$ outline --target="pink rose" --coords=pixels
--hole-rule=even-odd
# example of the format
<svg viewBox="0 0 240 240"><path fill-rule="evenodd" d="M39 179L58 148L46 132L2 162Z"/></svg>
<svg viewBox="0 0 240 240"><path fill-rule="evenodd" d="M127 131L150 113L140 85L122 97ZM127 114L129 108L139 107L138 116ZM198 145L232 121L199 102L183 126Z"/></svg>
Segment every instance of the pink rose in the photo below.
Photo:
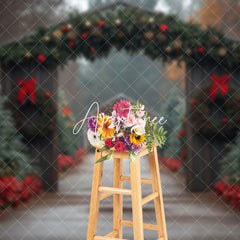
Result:
<svg viewBox="0 0 240 240"><path fill-rule="evenodd" d="M136 112L137 116L140 117L144 116L144 111L139 110L139 111Z"/></svg>
<svg viewBox="0 0 240 240"><path fill-rule="evenodd" d="M146 124L145 120L141 119L142 118L137 118L136 120L136 124L141 126L145 126L145 122Z"/></svg>

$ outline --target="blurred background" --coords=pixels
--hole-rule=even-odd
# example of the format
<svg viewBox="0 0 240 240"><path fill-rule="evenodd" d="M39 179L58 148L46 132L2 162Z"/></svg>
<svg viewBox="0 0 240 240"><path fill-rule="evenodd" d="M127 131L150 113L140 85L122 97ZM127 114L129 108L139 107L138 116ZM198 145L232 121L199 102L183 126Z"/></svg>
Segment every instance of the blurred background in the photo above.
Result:
<svg viewBox="0 0 240 240"><path fill-rule="evenodd" d="M57 114L58 126L57 157L53 172L47 172L44 176L46 182L51 181L52 175L57 175L57 186L51 194L42 190L42 183L38 177L41 173L43 165L30 157L26 153L26 161L11 160L4 161L5 154L12 150L1 148L0 155L2 162L0 166L0 227L0 240L18 239L86 239L88 214L93 169L94 149L89 146L86 136L86 125L78 135L72 135L72 128L77 121L83 119L89 107L93 101L98 101L101 109L105 109L120 99L127 99L134 102L138 100L146 106L152 116L165 117L169 120L165 125L168 135L168 140L163 149L159 150L166 216L169 239L215 239L239 240L240 232L239 228L240 218L239 212L240 206L240 141L237 137L223 146L228 149L223 159L212 167L214 171L214 183L206 189L199 191L197 186L191 193L186 186L186 170L194 172L186 160L186 146L191 140L186 141L186 78L187 70L185 61L174 61L164 62L160 60L152 60L142 52L131 54L124 50L118 51L114 47L108 56L91 61L83 57L79 57L74 61L70 61L58 70L57 104L58 108ZM66 21L70 14L78 12L83 13L117 2L113 0L26 0L21 1L7 0L0 0L0 47L35 33L40 26L48 27ZM240 36L240 0L126 0L129 4L153 11L175 15L181 22L198 24L203 30L210 26L222 31L229 38L238 41ZM100 215L99 231L105 233L112 221L112 211L109 205L112 199L103 203L103 210ZM6 128L12 129L14 124L4 125L4 119L11 114L2 107L0 110L3 117L0 132L4 136ZM112 166L110 162L105 169L106 176L104 183L112 182ZM154 220L152 204L146 210L145 219L149 221ZM131 217L131 203L129 199L124 201L126 208L126 216ZM24 142L25 146L19 147L20 143L12 142L12 147L22 152L29 143ZM147 239L156 239L155 235L151 232L146 232ZM148 166L144 166L142 172L143 178L149 171ZM126 238L131 239L131 230L126 228ZM152 190L144 187L143 192L147 193ZM225 176L230 176L232 181L227 181ZM126 175L129 169L125 161ZM7 138L2 138L3 144Z"/></svg>

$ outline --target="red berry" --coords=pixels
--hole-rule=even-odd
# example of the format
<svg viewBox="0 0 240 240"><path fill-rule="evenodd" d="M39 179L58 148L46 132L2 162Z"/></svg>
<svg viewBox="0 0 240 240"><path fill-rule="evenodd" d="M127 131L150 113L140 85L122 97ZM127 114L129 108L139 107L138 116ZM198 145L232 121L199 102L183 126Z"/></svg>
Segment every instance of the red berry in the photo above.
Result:
<svg viewBox="0 0 240 240"><path fill-rule="evenodd" d="M224 124L228 122L228 119L226 118L222 118L222 121Z"/></svg>
<svg viewBox="0 0 240 240"><path fill-rule="evenodd" d="M100 20L99 19L98 24L99 27L103 27L105 24L106 23L102 20Z"/></svg>
<svg viewBox="0 0 240 240"><path fill-rule="evenodd" d="M50 92L46 92L45 95L46 98L50 98L51 97L51 93Z"/></svg>
<svg viewBox="0 0 240 240"><path fill-rule="evenodd" d="M91 47L90 50L91 53L94 53L96 51L94 47Z"/></svg>
<svg viewBox="0 0 240 240"><path fill-rule="evenodd" d="M159 30L163 32L167 32L168 30L168 26L166 24L162 24L159 26Z"/></svg>
<svg viewBox="0 0 240 240"><path fill-rule="evenodd" d="M81 36L83 39L87 39L88 38L88 34L86 33L82 33Z"/></svg>
<svg viewBox="0 0 240 240"><path fill-rule="evenodd" d="M70 41L69 44L69 45L72 49L75 45L74 41Z"/></svg>
<svg viewBox="0 0 240 240"><path fill-rule="evenodd" d="M61 30L63 31L61 32L67 32L68 29L67 26L62 26Z"/></svg>
<svg viewBox="0 0 240 240"><path fill-rule="evenodd" d="M197 103L198 102L194 99L192 99L191 102L192 105L196 105Z"/></svg>
<svg viewBox="0 0 240 240"><path fill-rule="evenodd" d="M42 62L46 60L46 59L45 55L41 54L40 53L37 57L37 60L40 62Z"/></svg>
<svg viewBox="0 0 240 240"><path fill-rule="evenodd" d="M203 46L199 46L197 50L198 53L203 54L205 52L205 48Z"/></svg>
<svg viewBox="0 0 240 240"><path fill-rule="evenodd" d="M186 149L182 149L181 153L183 154L181 155L186 155L187 154L187 150Z"/></svg>

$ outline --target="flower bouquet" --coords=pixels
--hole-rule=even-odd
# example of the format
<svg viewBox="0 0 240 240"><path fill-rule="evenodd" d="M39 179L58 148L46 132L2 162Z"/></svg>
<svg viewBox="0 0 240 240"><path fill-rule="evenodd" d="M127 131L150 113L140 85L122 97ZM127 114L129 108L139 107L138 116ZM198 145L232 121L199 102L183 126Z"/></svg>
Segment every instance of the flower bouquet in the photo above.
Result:
<svg viewBox="0 0 240 240"><path fill-rule="evenodd" d="M129 152L130 161L134 161L144 144L150 153L152 148L155 143L162 147L166 140L166 132L163 128L163 117L157 122L155 117L152 121L149 115L144 109L144 105L140 104L138 101L135 106L126 100L120 100L114 104L112 114L110 115L106 115L103 113L91 116L88 120L88 130L87 134L90 144L96 147L98 146L102 146L100 151L110 151L110 153L99 159L96 163L101 161L110 160L114 151L121 152ZM159 123L161 126L157 127Z"/></svg>

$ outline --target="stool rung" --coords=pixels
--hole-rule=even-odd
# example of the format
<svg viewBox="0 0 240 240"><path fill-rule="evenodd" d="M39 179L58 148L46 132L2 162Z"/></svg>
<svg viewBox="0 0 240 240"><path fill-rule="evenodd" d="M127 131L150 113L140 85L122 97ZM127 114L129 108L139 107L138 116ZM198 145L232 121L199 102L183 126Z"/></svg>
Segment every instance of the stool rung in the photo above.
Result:
<svg viewBox="0 0 240 240"><path fill-rule="evenodd" d="M151 194L142 199L142 205L146 204L147 203L157 197L158 197L158 192L155 192Z"/></svg>
<svg viewBox="0 0 240 240"><path fill-rule="evenodd" d="M104 192L106 193L102 193L100 196L100 200L102 200L112 195L112 193Z"/></svg>
<svg viewBox="0 0 240 240"><path fill-rule="evenodd" d="M103 237L112 237L112 238L116 236L118 233L117 231L113 231L108 234Z"/></svg>
<svg viewBox="0 0 240 240"><path fill-rule="evenodd" d="M132 193L133 192L129 189L116 188L112 187L105 187L101 186L97 189L101 192L116 194L120 194L131 195Z"/></svg>
<svg viewBox="0 0 240 240"><path fill-rule="evenodd" d="M141 183L148 184L152 184L152 179L146 178L141 178ZM121 181L125 181L130 182L131 180L129 176L121 176L120 179Z"/></svg>
<svg viewBox="0 0 240 240"><path fill-rule="evenodd" d="M150 230L158 231L159 229L157 225L143 223L143 228ZM133 227L133 222L131 221L122 220L121 223L121 225L126 226Z"/></svg>
<svg viewBox="0 0 240 240"><path fill-rule="evenodd" d="M126 240L128 239L124 239L120 238L122 239L118 238L107 237L101 236L96 236L95 235L94 240Z"/></svg>

